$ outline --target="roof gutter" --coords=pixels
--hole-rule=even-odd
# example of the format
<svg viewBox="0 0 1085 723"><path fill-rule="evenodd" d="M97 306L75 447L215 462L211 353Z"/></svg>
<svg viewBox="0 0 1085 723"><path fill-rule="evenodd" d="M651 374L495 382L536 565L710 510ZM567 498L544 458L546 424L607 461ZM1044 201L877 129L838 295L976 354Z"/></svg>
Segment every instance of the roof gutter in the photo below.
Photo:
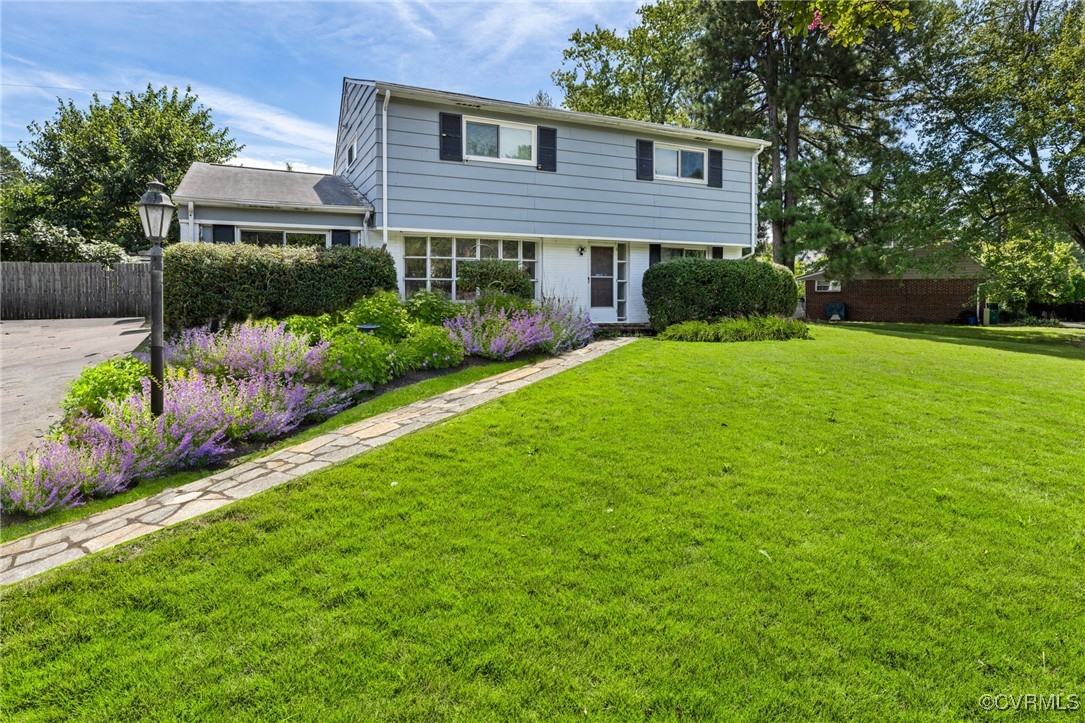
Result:
<svg viewBox="0 0 1085 723"><path fill-rule="evenodd" d="M382 126L381 130L382 160L381 182L382 186L382 248L386 250L388 243L389 220L388 205L388 154L387 149L388 109L391 96L391 91L385 87L382 109Z"/></svg>
<svg viewBox="0 0 1085 723"><path fill-rule="evenodd" d="M258 208L279 209L331 213L345 213L372 212L372 206L356 205L319 205L297 204L239 199L214 199L174 196L173 200L179 203L196 203L208 207L237 208Z"/></svg>

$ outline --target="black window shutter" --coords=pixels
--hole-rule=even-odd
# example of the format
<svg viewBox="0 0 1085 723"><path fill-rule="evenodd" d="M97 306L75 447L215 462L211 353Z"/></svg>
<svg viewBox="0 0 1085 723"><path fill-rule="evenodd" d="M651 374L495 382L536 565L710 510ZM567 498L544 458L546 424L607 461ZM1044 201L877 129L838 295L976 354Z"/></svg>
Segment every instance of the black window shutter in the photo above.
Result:
<svg viewBox="0 0 1085 723"><path fill-rule="evenodd" d="M557 132L555 128L544 127L540 126L537 130L538 139L537 160L538 158L537 170L556 172L557 138Z"/></svg>
<svg viewBox="0 0 1085 723"><path fill-rule="evenodd" d="M636 178L639 180L654 180L654 141L637 139L636 143L637 147L637 173Z"/></svg>
<svg viewBox="0 0 1085 723"><path fill-rule="evenodd" d="M661 244L649 244L649 266L651 266L661 262Z"/></svg>
<svg viewBox="0 0 1085 723"><path fill-rule="evenodd" d="M712 251L711 258L714 259L723 259L723 247L712 247Z"/></svg>
<svg viewBox="0 0 1085 723"><path fill-rule="evenodd" d="M439 113L439 119L440 141L439 146L440 160L457 161L463 161L462 115L449 113Z"/></svg>
<svg viewBox="0 0 1085 723"><path fill-rule="evenodd" d="M722 151L718 150L708 149L708 168L707 185L710 187L722 188L723 176L723 158Z"/></svg>
<svg viewBox="0 0 1085 723"><path fill-rule="evenodd" d="M212 236L213 243L235 243L235 227L231 225L213 225Z"/></svg>
<svg viewBox="0 0 1085 723"><path fill-rule="evenodd" d="M332 230L332 246L350 246L350 238L351 232L348 230Z"/></svg>

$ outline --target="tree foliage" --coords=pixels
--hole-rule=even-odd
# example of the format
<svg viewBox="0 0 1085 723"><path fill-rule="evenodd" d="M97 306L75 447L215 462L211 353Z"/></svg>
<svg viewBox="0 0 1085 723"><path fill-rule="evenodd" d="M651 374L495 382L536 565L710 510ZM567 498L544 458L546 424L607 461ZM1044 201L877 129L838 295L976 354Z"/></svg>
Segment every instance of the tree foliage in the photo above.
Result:
<svg viewBox="0 0 1085 723"><path fill-rule="evenodd" d="M695 59L691 54L692 44L699 30L696 8L692 0L659 0L656 4L643 6L637 10L641 22L624 34L597 26L591 32L575 31L569 40L570 46L563 53L562 68L552 74L553 81L564 93L564 106L572 110L682 126L692 125L690 85Z"/></svg>
<svg viewBox="0 0 1085 723"><path fill-rule="evenodd" d="M1056 305L1076 302L1085 298L1085 271L1074 255L1072 244L1035 229L1020 229L1005 242L989 245L981 256L985 269L984 291L990 299L1016 309L1024 309L1030 302L1046 305Z"/></svg>
<svg viewBox="0 0 1085 723"><path fill-rule="evenodd" d="M922 143L924 166L944 195L939 206L961 226L960 240L967 246L1009 238L1008 227L1017 224L1056 228L1085 249L1085 71L1085 3L1056 0L1017 0L1013 2L973 2L939 5L916 26L921 42L908 68L917 93L914 117Z"/></svg>
<svg viewBox="0 0 1085 723"><path fill-rule="evenodd" d="M19 144L19 150L32 164L27 174L37 187L42 201L37 214L52 224L79 229L85 237L115 241L133 251L145 246L135 206L149 178L157 177L173 190L194 161L221 163L235 156L242 147L230 138L228 128L216 128L209 111L187 87L183 94L177 89L147 87L144 92L117 93L107 101L100 100L96 93L87 109L78 108L72 101L60 101L54 118L42 124L35 122L28 127L32 139Z"/></svg>
<svg viewBox="0 0 1085 723"><path fill-rule="evenodd" d="M794 35L795 3L769 1L758 4L712 0L702 3L704 31L699 37L698 104L696 118L709 130L767 138L773 144L764 154L761 218L770 224L774 260L793 268L796 254L804 249L847 249L881 243L898 215L897 202L890 191L894 174L905 174L908 164L898 145L903 129L894 114L901 90L893 69L904 39L887 29L867 30L863 47L832 42L824 32L813 31Z"/></svg>
<svg viewBox="0 0 1085 723"><path fill-rule="evenodd" d="M803 35L808 31L823 30L834 43L847 46L857 45L862 42L868 29L889 26L898 31L913 27L908 3L902 0L781 0L779 4L785 17L790 18L790 31L792 35ZM760 6L772 0L758 0Z"/></svg>

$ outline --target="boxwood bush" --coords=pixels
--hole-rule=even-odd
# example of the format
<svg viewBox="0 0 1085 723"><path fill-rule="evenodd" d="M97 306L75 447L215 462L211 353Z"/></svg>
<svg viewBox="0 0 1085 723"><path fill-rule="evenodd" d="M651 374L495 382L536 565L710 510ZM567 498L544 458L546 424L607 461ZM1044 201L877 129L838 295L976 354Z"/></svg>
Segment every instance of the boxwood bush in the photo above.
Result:
<svg viewBox="0 0 1085 723"><path fill-rule="evenodd" d="M387 252L368 248L336 247L329 249L293 247L261 247L245 244L178 243L166 248L164 263L164 313L167 327L181 329L218 321L236 321L267 316L281 318L294 314L315 315L348 307L356 300L379 290L393 290L397 287L393 260Z"/></svg>
<svg viewBox="0 0 1085 723"><path fill-rule="evenodd" d="M792 273L783 266L754 260L719 260L683 258L652 265L645 273L643 279L643 292L652 328L658 331L683 321L712 321L728 317L755 315L774 315L791 316L796 308L798 290Z"/></svg>

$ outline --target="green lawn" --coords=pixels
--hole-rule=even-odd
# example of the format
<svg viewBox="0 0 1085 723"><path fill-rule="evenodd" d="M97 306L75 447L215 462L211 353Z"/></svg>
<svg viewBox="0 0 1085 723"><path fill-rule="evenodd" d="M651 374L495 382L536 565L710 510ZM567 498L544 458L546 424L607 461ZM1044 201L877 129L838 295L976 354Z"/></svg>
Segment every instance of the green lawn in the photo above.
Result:
<svg viewBox="0 0 1085 723"><path fill-rule="evenodd" d="M981 695L1085 694L1085 350L1042 333L993 339L939 328L816 326L815 340L711 345L643 340L342 465L6 590L1 619L6 720L194 721L517 720L986 720Z"/></svg>
<svg viewBox="0 0 1085 723"><path fill-rule="evenodd" d="M233 460L231 464L238 464L270 454L277 450L301 443L326 432L397 408L411 403L536 361L532 356L504 362L490 362L453 371L446 374L378 394L322 422L295 434L279 440L259 450ZM21 519L4 524L0 529L0 542L6 542L109 509L212 475L218 469L197 469L180 471L157 478L143 481L124 493L106 498L93 500L80 507L56 510L39 517Z"/></svg>

